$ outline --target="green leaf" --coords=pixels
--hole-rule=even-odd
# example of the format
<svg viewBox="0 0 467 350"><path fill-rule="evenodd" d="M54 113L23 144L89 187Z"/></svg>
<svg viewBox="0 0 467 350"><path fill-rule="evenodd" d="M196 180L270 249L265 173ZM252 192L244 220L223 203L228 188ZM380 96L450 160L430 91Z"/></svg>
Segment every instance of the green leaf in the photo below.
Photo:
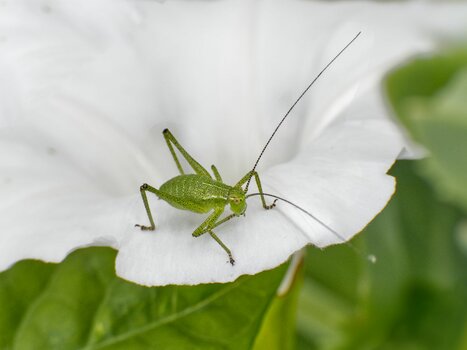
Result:
<svg viewBox="0 0 467 350"><path fill-rule="evenodd" d="M11 348L14 340L15 333L21 322L23 316L31 305L31 301L37 298L45 287L50 277L54 270L55 266L28 261L19 262L12 270L0 274L0 349Z"/></svg>
<svg viewBox="0 0 467 350"><path fill-rule="evenodd" d="M281 294L274 299L264 319L262 326L255 343L254 350L291 350L295 349L296 328L296 315L298 300L303 281L303 258L300 252L295 255L297 265L291 264L287 274L291 274L290 278L291 280L287 290L280 291Z"/></svg>
<svg viewBox="0 0 467 350"><path fill-rule="evenodd" d="M465 282L465 271L467 260L456 239L456 231L459 224L464 218L463 214L456 208L440 201L430 184L415 173L417 162L399 162L393 172L399 181L396 196L385 211L365 232L369 251L378 256L378 263L368 267L369 288L367 296L362 301L362 317L367 318L358 332L351 332L354 344L366 339L370 333L374 338L368 343L379 349L459 349L464 326L467 321L467 286Z"/></svg>
<svg viewBox="0 0 467 350"><path fill-rule="evenodd" d="M391 73L388 77L386 83L389 98L398 116L410 132L413 138L427 148L431 156L420 164L421 173L431 179L444 199L460 204L467 210L467 63L467 49L457 49L432 57L415 60Z"/></svg>
<svg viewBox="0 0 467 350"><path fill-rule="evenodd" d="M467 317L467 286L465 272L467 268L467 259L459 230L466 218L460 210L439 200L430 183L415 173L416 162L403 161L397 163L392 172L398 179L398 188L391 204L351 243L363 252L361 257L347 246L343 245L329 248L322 251L310 248L306 268L306 276L298 311L299 349L346 349L373 350L408 349L461 350L466 343ZM364 259L366 254L374 254L378 261L373 264Z"/></svg>
<svg viewBox="0 0 467 350"><path fill-rule="evenodd" d="M146 288L123 281L114 275L115 252L108 248L87 248L71 253L63 263L56 265L33 261L20 262L7 271L0 274L0 349L145 349L151 348L164 349L250 349L255 341L264 317L285 272L285 266L253 276L242 277L234 283L203 285L193 287L177 286Z"/></svg>
<svg viewBox="0 0 467 350"><path fill-rule="evenodd" d="M358 296L357 292L359 281L361 277L361 266L362 258L346 245L337 245L321 250L309 247L305 265L305 278L299 301L297 328L299 336L297 348L306 350L317 349L335 349L344 339L346 334L342 329L342 325L353 317L354 305L357 301Z"/></svg>

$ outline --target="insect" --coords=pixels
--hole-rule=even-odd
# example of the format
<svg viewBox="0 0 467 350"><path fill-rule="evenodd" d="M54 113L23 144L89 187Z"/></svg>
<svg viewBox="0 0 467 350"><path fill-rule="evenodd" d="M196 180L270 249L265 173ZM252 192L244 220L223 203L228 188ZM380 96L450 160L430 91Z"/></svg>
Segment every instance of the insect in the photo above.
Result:
<svg viewBox="0 0 467 350"><path fill-rule="evenodd" d="M267 147L282 124L296 105L316 81L327 69L357 38L361 33L360 31L319 73L302 93L289 109L277 126L263 148L252 169L248 172L233 186L225 184L215 165L211 166L213 176L186 151L168 129L163 130L164 138L180 174L161 185L159 189L145 183L140 187L140 191L150 224L149 226L135 224L142 230L152 230L156 228L147 197L147 192L151 192L174 207L180 209L202 214L211 213L191 234L196 238L207 233L217 242L228 255L230 264L234 266L235 262L231 251L212 230L231 219L245 214L247 206L246 199L253 196L260 196L263 208L267 210L274 208L277 200L281 200L295 207L311 217L329 230L343 241L346 241L338 233L303 208L285 199L272 194L263 193L260 177L256 171L257 166ZM174 145L193 170L195 174L185 174L175 151ZM247 194L249 185L252 178L254 178L258 188L258 193ZM230 206L231 214L221 218L227 205ZM266 203L265 197L271 197L275 200L270 204Z"/></svg>

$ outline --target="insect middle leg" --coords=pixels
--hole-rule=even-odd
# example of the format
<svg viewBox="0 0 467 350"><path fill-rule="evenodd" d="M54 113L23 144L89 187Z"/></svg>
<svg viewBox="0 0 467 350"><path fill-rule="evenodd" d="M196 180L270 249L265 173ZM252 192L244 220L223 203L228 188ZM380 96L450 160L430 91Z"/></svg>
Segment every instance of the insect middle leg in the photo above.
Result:
<svg viewBox="0 0 467 350"><path fill-rule="evenodd" d="M267 209L271 209L275 207L277 200L277 199L274 200L272 204L268 205L266 204L265 197L264 198L261 182L258 173L255 171L251 172L250 170L235 186L236 187L240 187L244 184L253 176L255 177L255 181L257 185L260 196L262 202L263 208Z"/></svg>
<svg viewBox="0 0 467 350"><path fill-rule="evenodd" d="M215 177L216 180L220 182L224 182L222 180L222 178L219 172L215 166L216 165L211 165L211 168Z"/></svg>

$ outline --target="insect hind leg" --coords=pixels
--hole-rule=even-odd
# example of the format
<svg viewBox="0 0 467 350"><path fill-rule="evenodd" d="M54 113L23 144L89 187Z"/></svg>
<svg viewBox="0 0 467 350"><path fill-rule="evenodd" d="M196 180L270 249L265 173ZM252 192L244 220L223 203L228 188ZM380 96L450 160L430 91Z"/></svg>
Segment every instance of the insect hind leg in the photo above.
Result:
<svg viewBox="0 0 467 350"><path fill-rule="evenodd" d="M194 159L191 156L179 143L169 130L170 129L164 129L163 134L166 141L168 147L180 173L183 175L184 173L183 169L173 147L175 146L192 168L196 174L211 177L208 171L200 164Z"/></svg>
<svg viewBox="0 0 467 350"><path fill-rule="evenodd" d="M135 224L135 227L140 227L141 230L155 230L155 226L152 214L150 209L149 204L146 193L146 191L148 191L157 195L158 196L160 195L160 191L157 189L145 183L145 184L141 185L140 190L140 191L144 204L147 214L148 218L150 222L150 226L146 226L137 224Z"/></svg>

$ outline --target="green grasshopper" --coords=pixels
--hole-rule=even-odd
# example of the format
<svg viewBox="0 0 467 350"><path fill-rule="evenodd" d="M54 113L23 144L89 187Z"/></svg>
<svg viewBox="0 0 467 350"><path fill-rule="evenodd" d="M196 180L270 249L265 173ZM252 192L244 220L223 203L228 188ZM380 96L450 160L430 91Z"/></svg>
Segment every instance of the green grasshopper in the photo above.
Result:
<svg viewBox="0 0 467 350"><path fill-rule="evenodd" d="M225 184L215 165L210 166L214 177L186 151L168 129L163 130L163 135L180 174L161 185L159 189L145 183L140 187L140 191L150 224L150 226L135 224L142 230L152 230L156 228L147 197L146 192L151 192L174 207L179 209L191 211L197 213L212 213L191 233L195 238L207 233L221 246L228 255L231 266L235 263L231 251L212 230L235 217L238 217L245 214L247 206L246 199L252 196L260 196L263 208L268 209L275 207L277 200L281 200L297 208L317 221L341 239L345 241L340 235L313 215L297 205L281 197L263 192L259 175L255 170L264 152L279 128L296 105L316 81L327 69L357 38L361 33L359 32L319 73L302 93L290 108L279 123L263 148L252 169L233 186ZM173 146L179 151L194 171L194 174L185 174ZM249 185L254 176L259 192L247 195ZM220 218L228 204L232 213L221 219ZM275 198L272 204L266 204L265 196ZM241 187L246 184L245 189Z"/></svg>

